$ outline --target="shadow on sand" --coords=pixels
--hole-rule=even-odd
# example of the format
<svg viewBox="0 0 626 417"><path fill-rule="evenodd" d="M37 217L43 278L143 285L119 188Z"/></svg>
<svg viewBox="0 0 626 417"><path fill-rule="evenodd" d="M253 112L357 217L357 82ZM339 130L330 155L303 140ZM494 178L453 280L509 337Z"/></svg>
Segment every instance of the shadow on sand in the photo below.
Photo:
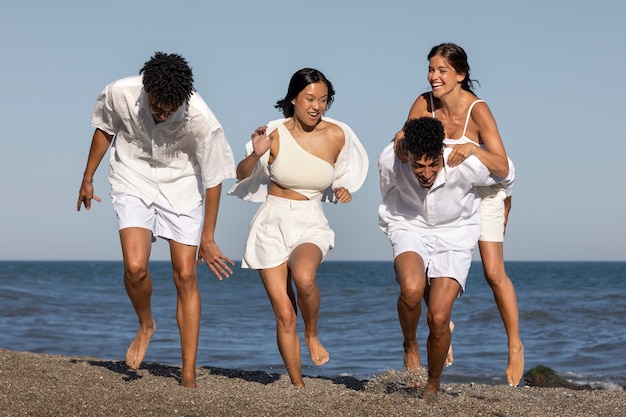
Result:
<svg viewBox="0 0 626 417"><path fill-rule="evenodd" d="M267 385L280 380L281 374L275 373L269 373L262 371L252 371L213 367L205 366L200 368L207 370L210 374L240 379L250 382L255 382ZM143 378L137 371L132 370L122 361L85 360L75 359L71 359L70 363L84 363L94 366L102 367L122 375L124 380L128 382ZM140 370L145 370L151 375L158 377L176 379L180 384L181 378L181 369L178 367L155 363L142 363ZM326 377L318 376L313 378L327 380L338 385L344 385L346 388L358 391L364 390L368 380L361 380L348 376L344 376Z"/></svg>

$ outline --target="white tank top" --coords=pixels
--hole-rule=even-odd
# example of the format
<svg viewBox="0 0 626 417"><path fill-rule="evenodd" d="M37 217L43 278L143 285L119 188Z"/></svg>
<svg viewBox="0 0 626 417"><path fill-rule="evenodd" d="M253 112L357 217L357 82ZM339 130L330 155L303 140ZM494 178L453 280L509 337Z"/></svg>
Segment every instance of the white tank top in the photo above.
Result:
<svg viewBox="0 0 626 417"><path fill-rule="evenodd" d="M461 137L456 139L448 138L444 138L444 144L467 143L472 143L480 147L480 144L474 141L466 136L466 131L469 121L472 109L475 104L481 102L485 101L481 99L478 99L472 102L467 112L466 119L462 135ZM433 118L435 118L435 110L433 98L432 93L430 95L430 102L432 111L431 113Z"/></svg>

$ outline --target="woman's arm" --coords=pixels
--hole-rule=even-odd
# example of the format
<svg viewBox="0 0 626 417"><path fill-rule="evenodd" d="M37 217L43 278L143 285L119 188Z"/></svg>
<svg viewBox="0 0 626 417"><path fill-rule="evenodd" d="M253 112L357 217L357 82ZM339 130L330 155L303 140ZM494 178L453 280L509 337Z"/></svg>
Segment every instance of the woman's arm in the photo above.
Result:
<svg viewBox="0 0 626 417"><path fill-rule="evenodd" d="M276 132L274 132L268 136L266 135L267 126L263 126L256 129L251 136L253 147L253 151L242 160L238 165L236 170L237 178L240 181L251 175L257 162L262 155L269 150Z"/></svg>
<svg viewBox="0 0 626 417"><path fill-rule="evenodd" d="M486 147L459 145L454 146L454 150L449 159L450 167L459 163L473 153L489 170L493 174L503 178L508 175L509 167L507 155L494 118L487 104L482 102L476 104L472 110L470 122L466 135L476 137ZM456 159L462 157L461 161L457 163Z"/></svg>

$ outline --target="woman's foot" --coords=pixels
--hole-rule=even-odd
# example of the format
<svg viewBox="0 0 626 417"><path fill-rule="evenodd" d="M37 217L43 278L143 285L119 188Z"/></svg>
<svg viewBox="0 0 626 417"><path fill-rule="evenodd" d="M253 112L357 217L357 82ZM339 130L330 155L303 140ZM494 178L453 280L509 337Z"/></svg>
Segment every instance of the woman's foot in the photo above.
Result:
<svg viewBox="0 0 626 417"><path fill-rule="evenodd" d="M507 367L505 371L505 375L508 383L510 387L518 386L520 382L523 375L524 369L524 348L521 343L519 348L509 348L508 361Z"/></svg>
<svg viewBox="0 0 626 417"><path fill-rule="evenodd" d="M330 358L329 353L325 349L317 337L305 337L306 342L310 355L311 360L316 366L321 366L328 362Z"/></svg>

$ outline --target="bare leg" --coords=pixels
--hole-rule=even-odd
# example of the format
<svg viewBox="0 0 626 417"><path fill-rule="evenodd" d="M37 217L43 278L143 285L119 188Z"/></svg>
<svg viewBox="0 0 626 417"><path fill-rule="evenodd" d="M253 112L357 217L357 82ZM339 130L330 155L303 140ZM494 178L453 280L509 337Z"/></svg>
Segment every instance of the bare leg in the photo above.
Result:
<svg viewBox="0 0 626 417"><path fill-rule="evenodd" d="M445 365L446 367L452 365L454 361L453 354L452 344L450 342L450 344L446 358ZM454 330L455 325L451 320L450 322L450 332L452 333Z"/></svg>
<svg viewBox="0 0 626 417"><path fill-rule="evenodd" d="M151 231L146 229L133 227L119 230L124 263L124 284L129 298L139 320L139 328L133 341L126 352L126 363L129 368L135 370L139 368L146 354L149 343L156 329L155 323L152 317L151 306L152 285L148 267L148 263L151 247Z"/></svg>
<svg viewBox="0 0 626 417"><path fill-rule="evenodd" d="M297 387L303 387L305 386L301 370L301 355L300 351L301 347L299 338L296 327L297 317L297 309L293 291L291 287L291 281L286 262L278 267L262 270L258 270L272 306L276 321L276 337L279 350L292 384Z"/></svg>
<svg viewBox="0 0 626 417"><path fill-rule="evenodd" d="M518 307L514 285L506 273L505 269L503 253L503 242L485 242L479 241L479 246L485 277L493 292L494 298L500 313L508 338L508 362L505 374L508 384L512 386L517 386L522 378L524 369L524 350L519 331L519 318Z"/></svg>
<svg viewBox="0 0 626 417"><path fill-rule="evenodd" d="M197 247L182 244L174 241L170 241L170 250L172 262L174 284L177 290L177 305L176 314L181 342L182 363L181 382L183 386L196 389L196 361L198 348L201 314L201 298L197 280L196 259Z"/></svg>
<svg viewBox="0 0 626 417"><path fill-rule="evenodd" d="M421 363L419 351L419 345L416 339L417 328L422 308L421 304L426 285L426 279L423 261L417 253L413 252L406 252L397 256L394 260L394 267L396 274L396 280L400 286L400 294L397 301L397 308L400 325L403 334L404 366L405 370L410 371L415 371L419 370ZM408 387L415 387L420 384L412 380L406 382Z"/></svg>
<svg viewBox="0 0 626 417"><path fill-rule="evenodd" d="M440 278L432 279L430 287L427 319L430 331L427 344L428 358L428 382L422 394L422 398L432 401L436 401L438 392L440 387L440 377L443 370L451 339L450 318L453 304L460 288L458 282L450 278Z"/></svg>
<svg viewBox="0 0 626 417"><path fill-rule="evenodd" d="M321 251L313 244L307 243L299 246L293 251L289 261L291 276L296 286L297 299L305 326L305 339L311 360L315 365L320 366L328 362L330 358L329 354L325 349L319 339L318 334L318 322L321 299L320 292L315 280L317 271L322 259Z"/></svg>
<svg viewBox="0 0 626 417"><path fill-rule="evenodd" d="M447 354L445 364L446 367L452 365L454 361L453 354L452 343L450 343ZM429 292L430 287L427 285L425 290L424 297L427 306L428 306ZM450 332L452 333L454 330L455 325L451 320L450 322Z"/></svg>

